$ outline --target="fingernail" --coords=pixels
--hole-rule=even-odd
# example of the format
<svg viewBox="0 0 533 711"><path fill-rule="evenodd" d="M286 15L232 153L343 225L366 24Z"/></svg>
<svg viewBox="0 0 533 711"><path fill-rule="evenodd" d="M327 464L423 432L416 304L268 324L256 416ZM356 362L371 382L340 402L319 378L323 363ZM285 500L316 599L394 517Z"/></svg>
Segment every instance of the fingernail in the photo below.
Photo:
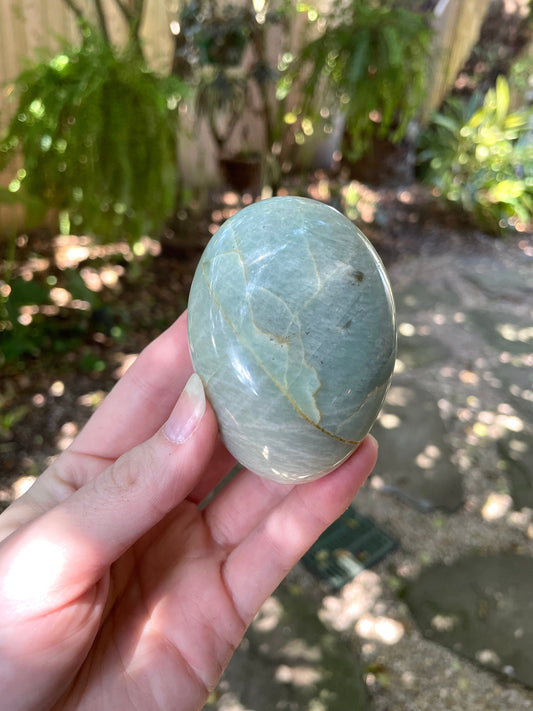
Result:
<svg viewBox="0 0 533 711"><path fill-rule="evenodd" d="M187 440L193 433L204 414L206 407L205 395L202 382L199 376L195 373L193 373L182 392L169 418L164 426L164 431L167 437L175 443L180 444Z"/></svg>
<svg viewBox="0 0 533 711"><path fill-rule="evenodd" d="M379 444L376 438L371 434L368 435L369 439L373 441L376 448L377 449L379 449Z"/></svg>

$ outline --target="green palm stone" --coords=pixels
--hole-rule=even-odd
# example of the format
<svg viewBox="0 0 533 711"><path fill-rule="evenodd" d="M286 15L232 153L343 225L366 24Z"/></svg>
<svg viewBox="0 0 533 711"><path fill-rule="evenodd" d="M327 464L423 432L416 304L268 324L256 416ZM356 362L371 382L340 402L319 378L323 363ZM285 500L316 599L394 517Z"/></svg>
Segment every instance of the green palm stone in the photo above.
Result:
<svg viewBox="0 0 533 711"><path fill-rule="evenodd" d="M299 482L318 478L335 468L354 451L371 427L381 408L393 371L396 353L396 330L394 305L390 285L379 257L364 235L343 214L320 202L298 197L277 197L249 205L224 223L207 245L194 276L189 299L188 332L192 360L216 414L224 443L240 463L258 474L276 480Z"/></svg>

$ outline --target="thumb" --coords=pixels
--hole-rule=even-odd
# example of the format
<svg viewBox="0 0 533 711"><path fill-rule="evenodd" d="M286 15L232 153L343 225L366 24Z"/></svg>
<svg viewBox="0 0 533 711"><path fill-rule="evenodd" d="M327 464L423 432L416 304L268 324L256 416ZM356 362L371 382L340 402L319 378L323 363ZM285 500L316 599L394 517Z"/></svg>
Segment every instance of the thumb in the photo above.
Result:
<svg viewBox="0 0 533 711"><path fill-rule="evenodd" d="M41 557L47 553L54 554L61 570L56 569L55 579L63 590L80 585L83 589L97 581L114 561L185 498L197 482L211 458L217 435L217 422L213 411L206 400L199 375L193 374L186 385L167 422L153 437L122 455L109 467L61 503L6 540L3 546L13 548L17 555L17 570L31 571L33 551ZM11 557L4 547L3 563ZM25 565L19 556L28 557Z"/></svg>

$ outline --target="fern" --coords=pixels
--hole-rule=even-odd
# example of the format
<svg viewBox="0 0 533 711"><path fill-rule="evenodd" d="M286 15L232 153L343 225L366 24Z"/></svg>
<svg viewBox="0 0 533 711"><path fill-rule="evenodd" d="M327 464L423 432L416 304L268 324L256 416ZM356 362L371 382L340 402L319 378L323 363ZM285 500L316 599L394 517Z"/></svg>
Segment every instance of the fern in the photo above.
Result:
<svg viewBox="0 0 533 711"><path fill-rule="evenodd" d="M302 113L315 118L323 106L343 111L350 140L349 151L351 159L356 159L364 153L375 136L397 142L405 136L409 123L417 113L424 97L431 32L424 16L398 7L386 0L352 0L348 3L337 0L332 4L331 13L325 17L326 27L323 33L304 47L299 60L294 66L295 78L306 71L311 74L305 85Z"/></svg>
<svg viewBox="0 0 533 711"><path fill-rule="evenodd" d="M25 161L19 179L11 188L26 198L38 198L49 206L68 213L72 231L92 233L104 241L125 235L133 241L142 234L156 230L173 208L177 186L176 143L177 119L176 104L186 87L175 77L161 78L147 70L138 54L127 50L119 54L99 34L88 32L80 48L68 48L48 62L42 62L23 72L16 81L18 104L6 135L0 142L0 169L5 167L19 151Z"/></svg>

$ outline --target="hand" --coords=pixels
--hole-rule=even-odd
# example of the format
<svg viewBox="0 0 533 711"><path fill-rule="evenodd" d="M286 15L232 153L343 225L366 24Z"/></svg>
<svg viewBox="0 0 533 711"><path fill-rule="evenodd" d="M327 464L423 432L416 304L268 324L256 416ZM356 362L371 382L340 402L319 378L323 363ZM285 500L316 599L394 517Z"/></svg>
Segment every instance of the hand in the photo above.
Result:
<svg viewBox="0 0 533 711"><path fill-rule="evenodd" d="M324 529L343 512L374 465L377 446L368 437L353 456L331 475L310 483L293 486L266 481L249 472L242 471L201 511L198 505L235 463L217 438L217 424L197 376L193 374L188 349L184 316L142 352L70 447L39 478L31 489L0 515L0 706L11 711L88 710L190 711L201 708L261 604Z"/></svg>

